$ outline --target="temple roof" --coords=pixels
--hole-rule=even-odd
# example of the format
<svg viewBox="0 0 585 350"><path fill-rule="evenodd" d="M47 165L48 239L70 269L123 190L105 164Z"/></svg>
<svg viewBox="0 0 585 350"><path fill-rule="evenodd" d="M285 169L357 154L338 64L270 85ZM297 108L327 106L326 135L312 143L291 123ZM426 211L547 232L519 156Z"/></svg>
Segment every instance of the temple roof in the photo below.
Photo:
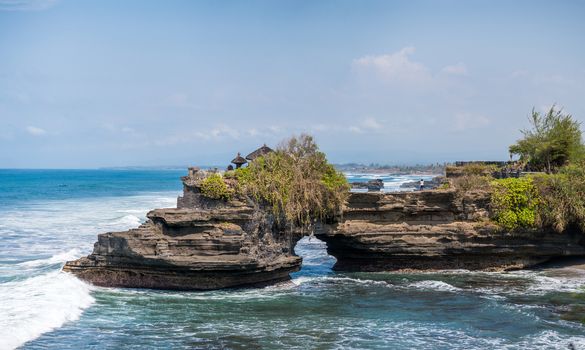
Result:
<svg viewBox="0 0 585 350"><path fill-rule="evenodd" d="M241 156L239 152L238 151L237 156L230 162L237 165L240 164L240 165L243 164L247 163L246 159L245 159L242 157Z"/></svg>
<svg viewBox="0 0 585 350"><path fill-rule="evenodd" d="M260 156L262 156L269 153L274 152L272 149L265 144L259 148L246 156L246 159L251 161Z"/></svg>

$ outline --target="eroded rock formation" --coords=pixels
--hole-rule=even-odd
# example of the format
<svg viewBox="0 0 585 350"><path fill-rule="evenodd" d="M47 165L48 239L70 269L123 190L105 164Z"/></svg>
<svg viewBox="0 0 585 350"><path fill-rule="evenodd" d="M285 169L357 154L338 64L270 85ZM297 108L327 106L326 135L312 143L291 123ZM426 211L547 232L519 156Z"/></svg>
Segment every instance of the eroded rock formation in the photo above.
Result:
<svg viewBox="0 0 585 350"><path fill-rule="evenodd" d="M554 232L531 231L512 233L503 231L486 220L489 214L489 194L482 192L469 193L463 198L459 198L453 190L437 190L397 193L354 193L350 196L341 220L337 224L325 225L316 235L327 243L329 253L338 259L334 269L349 271L427 270L447 269L496 270L516 269L532 266L558 256L585 255L585 235L579 232L558 234Z"/></svg>
<svg viewBox="0 0 585 350"><path fill-rule="evenodd" d="M100 286L199 290L268 284L289 279L289 274L299 270L302 259L294 254L294 246L303 235L278 225L269 212L242 197L226 201L209 199L201 194L199 185L206 174L190 168L189 175L183 178L184 190L177 202L177 208L157 209L147 213L148 221L136 229L100 234L91 255L67 263L63 269ZM387 193L352 193L340 217L331 219L315 228L315 235L327 243L329 253L338 259L334 269L349 271L432 270L447 269L498 270L525 268L561 256L585 256L585 234L578 232L567 232L560 234L554 232L532 231L508 233L489 222L489 193L480 191L467 193L460 198L454 190L430 190L426 191Z"/></svg>
<svg viewBox="0 0 585 350"><path fill-rule="evenodd" d="M192 290L201 290L253 285L261 285L289 279L289 273L299 270L302 259L294 254L293 247L301 236L280 227L267 212L242 199L226 201L209 199L201 195L197 182L206 175L194 169L190 169L189 176L183 177L184 191L183 196L179 197L177 208L157 209L147 213L148 221L138 228L126 231L100 234L92 252L89 256L65 263L64 270L92 283L102 286Z"/></svg>

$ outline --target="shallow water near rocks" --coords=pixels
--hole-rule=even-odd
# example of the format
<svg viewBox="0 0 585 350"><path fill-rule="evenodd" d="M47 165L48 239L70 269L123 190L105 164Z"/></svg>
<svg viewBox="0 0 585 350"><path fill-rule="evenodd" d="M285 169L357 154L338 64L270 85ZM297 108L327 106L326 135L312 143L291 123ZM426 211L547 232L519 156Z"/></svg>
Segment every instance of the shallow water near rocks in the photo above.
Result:
<svg viewBox="0 0 585 350"><path fill-rule="evenodd" d="M180 190L179 171L124 172L90 171L78 173L27 173L24 180L7 171L0 172L0 203L0 348L47 349L114 348L221 348L234 349L329 348L396 349L412 348L437 349L517 349L552 348L556 349L585 348L585 327L579 320L585 307L585 272L574 269L566 269L493 273L459 271L409 274L387 273L335 273L331 268L336 260L327 254L325 244L315 239L304 238L295 249L304 259L303 268L288 282L264 288L201 292L160 291L93 287L59 270L64 262L90 253L97 233L130 228L139 224L149 209L174 206ZM42 195L27 193L43 186ZM2 198L2 193L10 193L10 199Z"/></svg>

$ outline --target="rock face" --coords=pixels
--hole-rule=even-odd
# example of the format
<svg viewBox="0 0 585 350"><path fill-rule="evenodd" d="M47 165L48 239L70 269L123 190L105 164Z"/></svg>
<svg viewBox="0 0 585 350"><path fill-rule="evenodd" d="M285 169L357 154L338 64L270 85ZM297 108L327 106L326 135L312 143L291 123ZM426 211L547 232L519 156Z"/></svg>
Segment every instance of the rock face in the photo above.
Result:
<svg viewBox="0 0 585 350"><path fill-rule="evenodd" d="M241 200L222 201L209 199L201 195L196 183L205 175L191 168L189 176L183 178L184 194L178 200L178 208L157 209L147 213L148 221L138 228L126 231L100 234L92 252L89 256L65 263L64 270L99 286L191 290L202 290L268 284L289 279L289 273L299 271L302 259L294 254L293 248L300 236L288 231L281 230L267 212Z"/></svg>
<svg viewBox="0 0 585 350"><path fill-rule="evenodd" d="M177 208L157 209L147 213L148 221L136 229L100 234L92 252L89 256L65 263L64 270L92 283L102 286L191 290L202 290L268 284L289 279L289 273L300 270L301 258L295 255L293 248L302 235L297 232L283 229L267 211L242 198L228 201L209 199L201 194L199 185L206 174L193 168L183 180L184 190L177 202ZM315 235L327 243L329 253L338 259L334 269L352 271L424 270L451 269L494 270L517 269L535 265L559 256L585 256L585 235L579 232L526 232L508 233L489 223L489 194L482 192L470 192L460 199L453 190L431 190L425 191L388 193L372 192L351 194L341 217L317 225Z"/></svg>
<svg viewBox="0 0 585 350"><path fill-rule="evenodd" d="M457 198L455 191L445 190L393 193L353 193L349 199L341 220L337 224L326 225L317 232L317 237L327 243L329 253L338 259L334 269L349 271L427 270L447 269L496 270L516 269L532 266L560 256L585 255L585 237L582 233L528 232L510 233L501 231L496 226L480 221L488 216L489 195L481 192L471 193L464 198Z"/></svg>

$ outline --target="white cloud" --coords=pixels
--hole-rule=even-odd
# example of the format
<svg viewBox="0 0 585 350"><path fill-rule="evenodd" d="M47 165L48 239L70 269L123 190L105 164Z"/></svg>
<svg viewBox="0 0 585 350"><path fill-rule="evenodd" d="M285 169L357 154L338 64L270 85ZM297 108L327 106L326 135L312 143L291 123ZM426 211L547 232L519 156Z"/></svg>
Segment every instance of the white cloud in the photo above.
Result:
<svg viewBox="0 0 585 350"><path fill-rule="evenodd" d="M283 127L274 125L260 128L254 127L246 129L240 129L223 124L218 124L207 129L187 130L177 132L154 141L155 146L165 146L181 144L187 144L202 141L222 141L245 140L249 138L253 138L257 139L262 138L270 138L291 131Z"/></svg>
<svg viewBox="0 0 585 350"><path fill-rule="evenodd" d="M374 118L369 117L364 120L362 125L363 125L364 128L369 129L381 129L382 127L382 125Z"/></svg>
<svg viewBox="0 0 585 350"><path fill-rule="evenodd" d="M24 129L31 135L36 136L41 136L46 134L47 132L47 131L41 128L33 126L28 126Z"/></svg>
<svg viewBox="0 0 585 350"><path fill-rule="evenodd" d="M247 134L250 136L255 137L253 136L258 136L260 133L258 129L254 128L251 128L247 130Z"/></svg>
<svg viewBox="0 0 585 350"><path fill-rule="evenodd" d="M442 72L447 74L464 76L468 74L467 68L465 64L460 62L454 65L449 65L444 67L441 71Z"/></svg>
<svg viewBox="0 0 585 350"><path fill-rule="evenodd" d="M356 133L361 133L365 132L359 127L355 126L351 126L347 129L351 132Z"/></svg>
<svg viewBox="0 0 585 350"><path fill-rule="evenodd" d="M379 121L374 118L370 117L363 119L363 121L358 125L353 125L348 128L349 131L354 133L358 133L362 134L363 133L377 131L381 131L384 127Z"/></svg>
<svg viewBox="0 0 585 350"><path fill-rule="evenodd" d="M352 64L353 71L370 78L375 78L389 84L396 84L401 87L409 86L416 87L417 90L440 89L446 84L446 75L460 76L464 76L468 74L468 70L465 64L461 62L456 64L444 66L440 71L433 73L427 66L422 63L414 61L410 58L415 52L415 47L406 47L394 53L378 55L368 55L354 60Z"/></svg>
<svg viewBox="0 0 585 350"><path fill-rule="evenodd" d="M38 11L45 10L54 6L59 0L0 0L0 11Z"/></svg>
<svg viewBox="0 0 585 350"><path fill-rule="evenodd" d="M214 138L223 138L230 137L228 138L238 139L240 135L240 132L236 129L224 124L222 124L210 130L210 135Z"/></svg>
<svg viewBox="0 0 585 350"><path fill-rule="evenodd" d="M310 126L309 130L312 132L321 132L326 131L332 129L332 126L330 125L319 123L320 124L315 124Z"/></svg>
<svg viewBox="0 0 585 350"><path fill-rule="evenodd" d="M455 114L454 123L454 131L464 131L470 129L474 129L483 127L489 125L491 121L489 118L483 115L464 112L465 113L459 113Z"/></svg>
<svg viewBox="0 0 585 350"><path fill-rule="evenodd" d="M424 65L410 60L409 56L415 52L415 47L406 47L395 53L380 55L370 55L359 58L353 61L353 69L359 71L370 71L375 73L388 82L415 83L423 83L428 81L432 78L428 68Z"/></svg>

